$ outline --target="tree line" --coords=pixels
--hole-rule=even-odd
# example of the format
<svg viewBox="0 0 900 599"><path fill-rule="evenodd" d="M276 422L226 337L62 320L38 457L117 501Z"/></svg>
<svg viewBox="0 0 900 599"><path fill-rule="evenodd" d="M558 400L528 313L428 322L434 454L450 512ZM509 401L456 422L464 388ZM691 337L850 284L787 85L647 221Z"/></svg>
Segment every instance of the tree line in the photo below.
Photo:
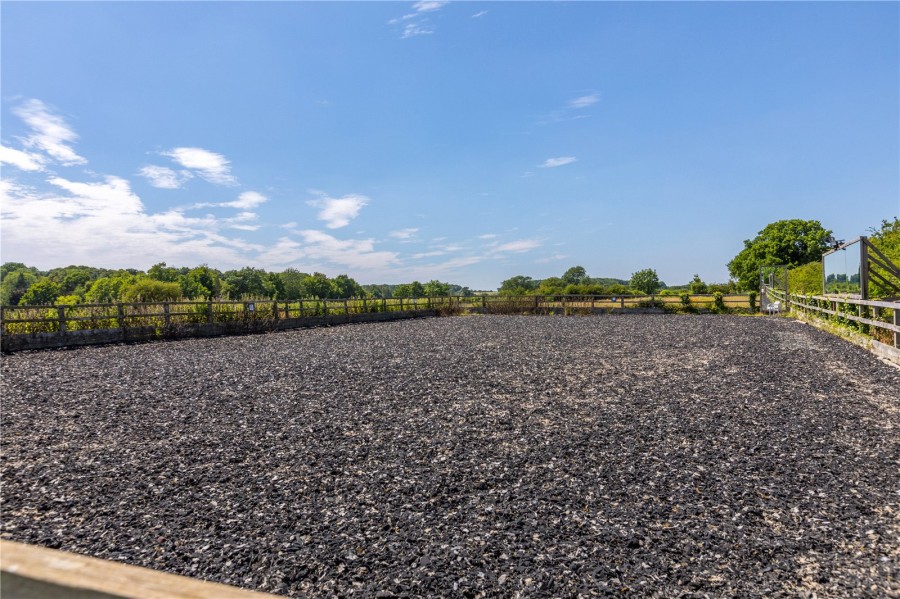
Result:
<svg viewBox="0 0 900 599"><path fill-rule="evenodd" d="M291 268L278 272L269 272L260 268L247 267L223 272L205 265L194 267L170 267L164 262L157 263L145 272L135 269L112 270L86 266L71 266L42 271L22 263L8 262L0 265L0 305L34 305L133 302L222 299L271 299L285 301L314 298L321 299L376 297L431 297L473 294L468 288L435 280L423 284L417 281L398 285L361 285L346 274L330 277L318 272L310 274Z"/></svg>
<svg viewBox="0 0 900 599"><path fill-rule="evenodd" d="M668 287L659 277L655 269L646 268L633 273L630 279L602 278L589 277L583 266L572 266L559 277L550 277L539 281L524 275L518 275L504 280L498 290L501 295L605 295L621 296L626 295L679 295L685 293L695 294L724 293L735 293L736 289L734 283L706 283L696 274L688 284Z"/></svg>

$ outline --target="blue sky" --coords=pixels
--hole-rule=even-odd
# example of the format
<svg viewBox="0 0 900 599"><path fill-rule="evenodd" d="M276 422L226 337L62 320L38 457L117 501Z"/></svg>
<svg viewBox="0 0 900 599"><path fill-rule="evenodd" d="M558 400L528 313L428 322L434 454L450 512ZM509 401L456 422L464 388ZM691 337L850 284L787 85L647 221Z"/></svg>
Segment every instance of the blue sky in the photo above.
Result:
<svg viewBox="0 0 900 599"><path fill-rule="evenodd" d="M160 260L176 266L256 267L349 274L363 284L438 279L489 290L511 275L557 276L573 265L583 265L591 276L626 277L650 266L669 284L685 284L696 272L706 281L727 281L727 262L766 224L784 218L816 219L848 240L900 212L900 3L279 2L91 2L3 2L0 6L2 212L0 258L46 268L71 264L146 268Z"/></svg>

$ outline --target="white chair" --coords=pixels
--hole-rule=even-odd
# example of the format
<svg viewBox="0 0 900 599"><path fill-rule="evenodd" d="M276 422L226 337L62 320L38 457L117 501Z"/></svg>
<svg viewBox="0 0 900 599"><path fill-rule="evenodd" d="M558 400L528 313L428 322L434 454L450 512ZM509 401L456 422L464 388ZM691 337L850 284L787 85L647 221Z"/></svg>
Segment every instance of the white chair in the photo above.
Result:
<svg viewBox="0 0 900 599"><path fill-rule="evenodd" d="M768 314L772 315L775 314L780 313L781 309L781 302L777 301L768 304L766 309Z"/></svg>

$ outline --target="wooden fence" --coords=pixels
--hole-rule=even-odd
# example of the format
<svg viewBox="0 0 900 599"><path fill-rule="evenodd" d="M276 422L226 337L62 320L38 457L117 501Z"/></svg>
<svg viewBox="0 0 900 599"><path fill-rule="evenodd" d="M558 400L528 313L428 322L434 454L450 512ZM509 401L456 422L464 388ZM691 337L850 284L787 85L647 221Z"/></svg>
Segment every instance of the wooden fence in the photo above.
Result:
<svg viewBox="0 0 900 599"><path fill-rule="evenodd" d="M883 300L865 300L841 296L803 295L786 293L765 286L764 291L768 296L780 301L790 308L798 310L806 314L822 315L842 321L859 323L863 332L867 332L865 326L892 332L893 347L900 348L900 302Z"/></svg>
<svg viewBox="0 0 900 599"><path fill-rule="evenodd" d="M488 313L591 313L652 308L686 306L681 296L577 296L573 295L513 296L490 296L409 298L310 299L291 301L258 300L252 301L196 301L38 306L0 306L0 334L3 351L168 338L259 332L312 326L473 312ZM722 296L722 305L728 308L750 309L749 297L745 295ZM716 298L712 295L692 295L687 305L699 310L713 308Z"/></svg>

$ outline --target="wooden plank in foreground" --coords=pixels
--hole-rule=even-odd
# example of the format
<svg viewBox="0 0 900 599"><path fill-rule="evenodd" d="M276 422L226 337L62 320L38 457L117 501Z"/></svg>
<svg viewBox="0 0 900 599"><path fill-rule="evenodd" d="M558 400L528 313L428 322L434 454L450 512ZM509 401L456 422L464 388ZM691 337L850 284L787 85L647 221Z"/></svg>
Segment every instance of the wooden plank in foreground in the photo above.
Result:
<svg viewBox="0 0 900 599"><path fill-rule="evenodd" d="M246 590L217 583L208 582L153 570L12 541L0 540L0 596L6 599L136 599L274 599L274 595Z"/></svg>

